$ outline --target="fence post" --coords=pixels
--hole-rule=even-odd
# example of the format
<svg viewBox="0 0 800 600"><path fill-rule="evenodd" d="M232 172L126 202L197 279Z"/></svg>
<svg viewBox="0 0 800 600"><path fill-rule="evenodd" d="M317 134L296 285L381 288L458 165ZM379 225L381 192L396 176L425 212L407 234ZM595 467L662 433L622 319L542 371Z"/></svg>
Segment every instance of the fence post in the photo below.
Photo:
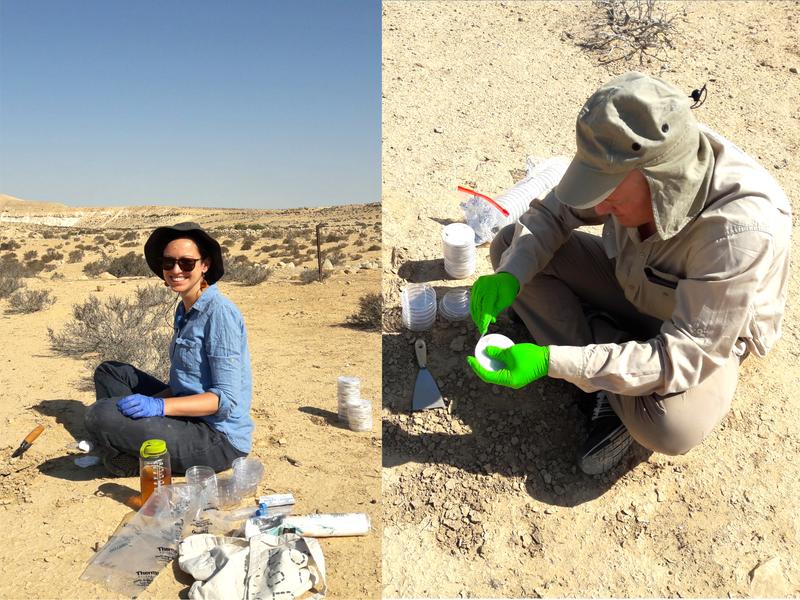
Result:
<svg viewBox="0 0 800 600"><path fill-rule="evenodd" d="M316 225L316 242L318 265L318 281L322 282L322 261L320 236L320 232L324 225L324 223L320 223Z"/></svg>

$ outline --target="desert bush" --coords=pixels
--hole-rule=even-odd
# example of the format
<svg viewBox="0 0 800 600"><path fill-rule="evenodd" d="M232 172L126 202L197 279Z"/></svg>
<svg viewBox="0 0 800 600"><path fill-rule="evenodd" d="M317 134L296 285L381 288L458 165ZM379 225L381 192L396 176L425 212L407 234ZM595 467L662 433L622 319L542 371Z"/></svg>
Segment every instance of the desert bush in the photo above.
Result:
<svg viewBox="0 0 800 600"><path fill-rule="evenodd" d="M56 273L55 271L51 277L52 280L56 280L65 279L65 275L62 273L57 271Z"/></svg>
<svg viewBox="0 0 800 600"><path fill-rule="evenodd" d="M381 250L381 245L377 244L374 244L367 248L367 251L377 251Z"/></svg>
<svg viewBox="0 0 800 600"><path fill-rule="evenodd" d="M68 240L72 237L72 233L68 231L59 236L64 240Z"/></svg>
<svg viewBox="0 0 800 600"><path fill-rule="evenodd" d="M227 280L240 283L246 286L253 286L269 279L273 274L273 269L260 266L253 263L246 257L241 255L237 255L227 262L225 268L225 277Z"/></svg>
<svg viewBox="0 0 800 600"><path fill-rule="evenodd" d="M8 297L18 290L26 286L20 277L0 275L0 299Z"/></svg>
<svg viewBox="0 0 800 600"><path fill-rule="evenodd" d="M54 231L50 230L46 230L42 232L42 237L45 239L53 239L56 237L56 233Z"/></svg>
<svg viewBox="0 0 800 600"><path fill-rule="evenodd" d="M172 333L173 295L164 293L167 288L160 286L152 286L157 290L137 289L137 295L133 300L112 296L101 303L96 296L91 296L84 303L73 305L71 318L59 333L47 329L52 349L60 355L86 359L91 373L102 360L114 360L132 364L163 380L168 377L169 363L169 345ZM168 298L163 304L157 299L161 296Z"/></svg>
<svg viewBox="0 0 800 600"><path fill-rule="evenodd" d="M10 241L0 243L0 251L11 251L21 248L20 244L14 240L8 240Z"/></svg>
<svg viewBox="0 0 800 600"><path fill-rule="evenodd" d="M24 278L36 276L44 268L44 264L39 258L22 263L14 257L4 258L0 263L0 276L13 277L20 277Z"/></svg>
<svg viewBox="0 0 800 600"><path fill-rule="evenodd" d="M299 276L301 283L308 284L320 281L320 282L324 281L330 277L331 273L332 272L323 270L320 279L320 275L317 269L307 269L302 271Z"/></svg>
<svg viewBox="0 0 800 600"><path fill-rule="evenodd" d="M115 240L119 240L122 236L122 232L120 231L108 231L105 233L106 239L114 241Z"/></svg>
<svg viewBox="0 0 800 600"><path fill-rule="evenodd" d="M111 259L105 256L99 260L88 263L83 267L83 271L90 276L96 276L104 272L108 272L116 277L137 276L146 276L153 275L143 256L137 253L130 252L122 256Z"/></svg>
<svg viewBox="0 0 800 600"><path fill-rule="evenodd" d="M122 241L128 242L135 241L139 238L137 232L133 231L128 231L121 237Z"/></svg>
<svg viewBox="0 0 800 600"><path fill-rule="evenodd" d="M365 245L366 241L364 237L357 237L352 244L359 247Z"/></svg>
<svg viewBox="0 0 800 600"><path fill-rule="evenodd" d="M30 313L37 312L46 308L55 302L55 298L51 295L49 290L31 290L23 289L13 294L9 299L9 312L14 313Z"/></svg>
<svg viewBox="0 0 800 600"><path fill-rule="evenodd" d="M266 245L262 246L259 250L260 253L266 253L274 251L279 249L282 246L279 244L272 244L270 245Z"/></svg>
<svg viewBox="0 0 800 600"><path fill-rule="evenodd" d="M48 272L55 271L58 267L59 266L52 262L50 263L46 263L43 268L43 272Z"/></svg>
<svg viewBox="0 0 800 600"><path fill-rule="evenodd" d="M47 251L41 258L42 262L46 263L50 263L50 262L62 260L65 256L63 254L51 248L47 250Z"/></svg>
<svg viewBox="0 0 800 600"><path fill-rule="evenodd" d="M2 256L2 261L17 261L17 256L16 252L9 252Z"/></svg>
<svg viewBox="0 0 800 600"><path fill-rule="evenodd" d="M321 236L321 242L326 243L337 242L342 241L347 239L347 237L344 233L331 232L324 236Z"/></svg>
<svg viewBox="0 0 800 600"><path fill-rule="evenodd" d="M94 242L98 244L105 244L106 240L105 236L101 234L99 234L94 237Z"/></svg>
<svg viewBox="0 0 800 600"><path fill-rule="evenodd" d="M375 331L380 331L382 319L382 311L383 305L381 293L369 293L359 298L359 308L357 312L349 316L346 320L349 325L361 329Z"/></svg>
<svg viewBox="0 0 800 600"><path fill-rule="evenodd" d="M39 253L35 250L31 250L26 252L25 252L23 256L23 259L27 261L35 259Z"/></svg>
<svg viewBox="0 0 800 600"><path fill-rule="evenodd" d="M81 249L76 249L69 252L68 257L68 263L76 263L81 261L84 257L84 253Z"/></svg>
<svg viewBox="0 0 800 600"><path fill-rule="evenodd" d="M329 252L325 254L324 258L330 261L333 265L343 265L346 261L346 256L344 253L336 251L338 252Z"/></svg>
<svg viewBox="0 0 800 600"><path fill-rule="evenodd" d="M358 253L355 253L350 255L350 259L353 261L357 261L363 258L363 255Z"/></svg>
<svg viewBox="0 0 800 600"><path fill-rule="evenodd" d="M246 236L243 240L241 246L241 250L243 251L247 251L251 249L255 240L254 238L250 236Z"/></svg>
<svg viewBox="0 0 800 600"><path fill-rule="evenodd" d="M242 231L247 229L249 225L242 223L238 223L233 225L233 229L238 231Z"/></svg>
<svg viewBox="0 0 800 600"><path fill-rule="evenodd" d="M602 11L604 18L591 24L591 33L589 37L578 42L578 46L602 54L598 61L602 64L625 61L638 56L640 66L651 59L665 62L667 49L675 48L671 38L676 32L674 24L677 14L667 14L669 3L652 0L593 0L594 6Z"/></svg>

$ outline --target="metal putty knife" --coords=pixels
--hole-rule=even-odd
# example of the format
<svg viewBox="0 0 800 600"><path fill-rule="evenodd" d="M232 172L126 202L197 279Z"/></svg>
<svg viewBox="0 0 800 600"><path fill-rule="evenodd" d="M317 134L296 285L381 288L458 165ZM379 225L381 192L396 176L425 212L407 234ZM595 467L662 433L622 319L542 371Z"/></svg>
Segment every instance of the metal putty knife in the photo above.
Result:
<svg viewBox="0 0 800 600"><path fill-rule="evenodd" d="M419 367L412 400L412 411L417 411L445 407L441 393L436 383L431 374L426 367L427 361L426 345L424 339L417 339L415 343L415 351Z"/></svg>

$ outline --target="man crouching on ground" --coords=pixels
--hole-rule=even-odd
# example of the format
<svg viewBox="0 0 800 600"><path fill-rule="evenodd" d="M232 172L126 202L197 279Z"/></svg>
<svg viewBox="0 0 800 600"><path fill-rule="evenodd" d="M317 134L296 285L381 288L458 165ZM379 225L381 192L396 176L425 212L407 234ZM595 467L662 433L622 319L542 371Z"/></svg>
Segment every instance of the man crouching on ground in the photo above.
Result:
<svg viewBox="0 0 800 600"><path fill-rule="evenodd" d="M587 438L578 454L578 463L586 474L601 474L617 464L633 440L651 450L672 455L684 454L700 443L728 413L737 383L739 365L750 352L763 358L778 339L787 293L791 221L789 201L772 176L736 146L694 120L688 96L662 80L631 72L602 86L585 102L576 122L577 153L557 187L493 240L490 254L495 273L478 279L472 288L471 315L482 335L500 312L511 306L537 342L489 351L507 367L492 373L468 358L473 369L485 382L520 388L545 375L566 380L586 392L597 392ZM602 238L573 230L586 224L603 225Z"/></svg>

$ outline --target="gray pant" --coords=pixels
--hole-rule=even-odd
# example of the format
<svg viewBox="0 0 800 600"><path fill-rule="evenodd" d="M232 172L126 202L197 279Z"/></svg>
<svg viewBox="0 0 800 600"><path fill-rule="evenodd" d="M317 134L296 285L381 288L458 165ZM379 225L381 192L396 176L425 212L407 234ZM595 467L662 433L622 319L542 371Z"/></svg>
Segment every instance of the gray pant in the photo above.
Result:
<svg viewBox="0 0 800 600"><path fill-rule="evenodd" d="M523 286L512 307L525 324L537 344L583 346L595 343L618 343L631 340L647 340L657 335L661 325L661 320L641 313L626 299L614 273L614 262L606 256L599 237L576 230L556 253L548 265L527 284ZM683 454L699 444L729 412L738 379L740 358L732 355L727 362L699 385L682 393L666 395L624 396L609 393L609 402L634 439L643 446L664 454L675 455ZM501 256L513 239L514 225L509 225L499 232L491 244L490 255L493 267L497 269ZM598 313L608 313L614 321L604 318Z"/></svg>

